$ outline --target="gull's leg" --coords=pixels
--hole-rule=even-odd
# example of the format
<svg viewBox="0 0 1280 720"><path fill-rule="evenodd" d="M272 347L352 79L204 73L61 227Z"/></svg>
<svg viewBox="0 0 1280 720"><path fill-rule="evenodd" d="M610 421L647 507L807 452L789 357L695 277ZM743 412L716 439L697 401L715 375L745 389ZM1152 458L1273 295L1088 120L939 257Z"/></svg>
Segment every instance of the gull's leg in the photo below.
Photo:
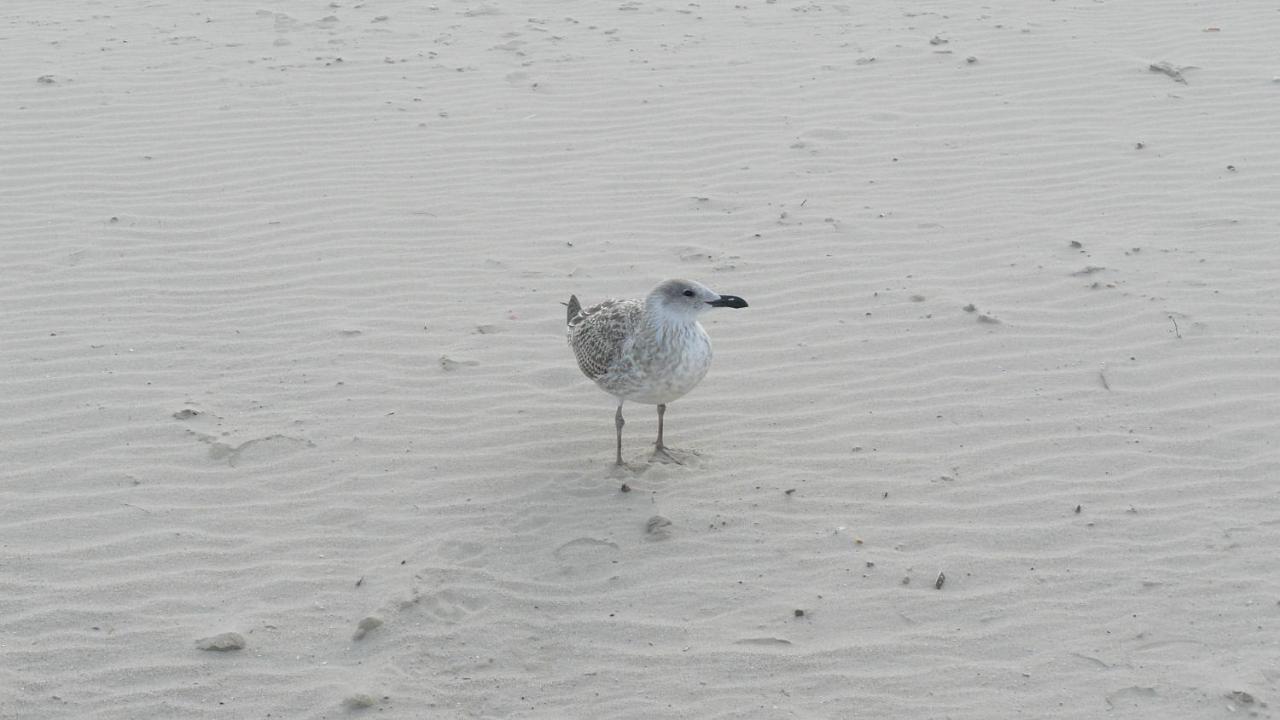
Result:
<svg viewBox="0 0 1280 720"><path fill-rule="evenodd" d="M681 460L674 456L664 444L663 439L664 416L666 408L665 404L657 404L658 422L658 432L653 456L653 460L678 464L684 464Z"/></svg>
<svg viewBox="0 0 1280 720"><path fill-rule="evenodd" d="M622 429L625 423L622 413L622 402L620 401L618 405L615 420L617 435L617 444L616 465L620 466L624 465L622 457Z"/></svg>

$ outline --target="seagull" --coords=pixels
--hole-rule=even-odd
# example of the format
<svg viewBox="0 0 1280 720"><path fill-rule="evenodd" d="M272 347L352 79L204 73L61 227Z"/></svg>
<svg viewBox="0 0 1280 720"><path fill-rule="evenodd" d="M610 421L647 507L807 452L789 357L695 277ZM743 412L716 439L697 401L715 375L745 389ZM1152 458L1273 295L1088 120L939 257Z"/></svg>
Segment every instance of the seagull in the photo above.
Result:
<svg viewBox="0 0 1280 720"><path fill-rule="evenodd" d="M575 295L567 302L567 337L582 372L602 389L618 400L615 422L617 437L616 465L623 466L622 452L623 403L628 400L657 406L658 429L653 460L680 463L663 443L663 420L667 404L690 392L708 372L712 357L711 340L697 318L701 313L716 307L745 308L749 304L740 297L716 293L700 283L683 279L671 279L658 284L644 299L608 300L584 309Z"/></svg>

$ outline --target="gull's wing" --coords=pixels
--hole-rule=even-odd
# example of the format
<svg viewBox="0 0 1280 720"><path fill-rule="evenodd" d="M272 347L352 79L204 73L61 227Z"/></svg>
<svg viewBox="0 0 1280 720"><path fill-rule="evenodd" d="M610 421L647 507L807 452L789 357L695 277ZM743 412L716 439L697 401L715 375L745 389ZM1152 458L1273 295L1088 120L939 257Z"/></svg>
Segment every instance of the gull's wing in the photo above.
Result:
<svg viewBox="0 0 1280 720"><path fill-rule="evenodd" d="M625 343L639 323L643 312L643 303L638 300L608 300L582 310L575 296L571 296L568 306L568 341L575 354L580 369L589 379L596 380L606 374L621 354Z"/></svg>

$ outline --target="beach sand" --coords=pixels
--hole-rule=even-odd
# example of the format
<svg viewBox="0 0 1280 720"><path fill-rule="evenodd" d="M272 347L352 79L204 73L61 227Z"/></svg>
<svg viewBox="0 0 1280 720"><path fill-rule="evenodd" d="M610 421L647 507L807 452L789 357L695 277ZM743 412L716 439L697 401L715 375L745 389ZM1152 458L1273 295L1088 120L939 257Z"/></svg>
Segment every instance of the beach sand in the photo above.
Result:
<svg viewBox="0 0 1280 720"><path fill-rule="evenodd" d="M10 3L0 15L0 450L0 718L1159 718L1276 717L1280 696L1280 141L1280 14L1271 2L729 2L224 2L214 3ZM698 454L692 464L643 466L656 416L640 405L627 416L627 457L643 470L613 469L613 402L579 374L564 338L564 300L641 295L664 277L688 277L749 300L751 308L706 317L717 355L708 377L666 413L667 442Z"/></svg>

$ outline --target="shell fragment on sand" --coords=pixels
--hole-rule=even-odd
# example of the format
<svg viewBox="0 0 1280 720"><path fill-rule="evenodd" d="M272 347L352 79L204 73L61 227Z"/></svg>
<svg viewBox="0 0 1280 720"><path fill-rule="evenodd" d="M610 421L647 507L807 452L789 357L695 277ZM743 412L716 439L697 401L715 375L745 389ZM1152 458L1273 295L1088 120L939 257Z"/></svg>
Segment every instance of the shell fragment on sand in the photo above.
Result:
<svg viewBox="0 0 1280 720"><path fill-rule="evenodd" d="M358 622L356 631L353 634L353 640L361 640L371 631L383 625L384 621L380 618L376 616L367 616Z"/></svg>

